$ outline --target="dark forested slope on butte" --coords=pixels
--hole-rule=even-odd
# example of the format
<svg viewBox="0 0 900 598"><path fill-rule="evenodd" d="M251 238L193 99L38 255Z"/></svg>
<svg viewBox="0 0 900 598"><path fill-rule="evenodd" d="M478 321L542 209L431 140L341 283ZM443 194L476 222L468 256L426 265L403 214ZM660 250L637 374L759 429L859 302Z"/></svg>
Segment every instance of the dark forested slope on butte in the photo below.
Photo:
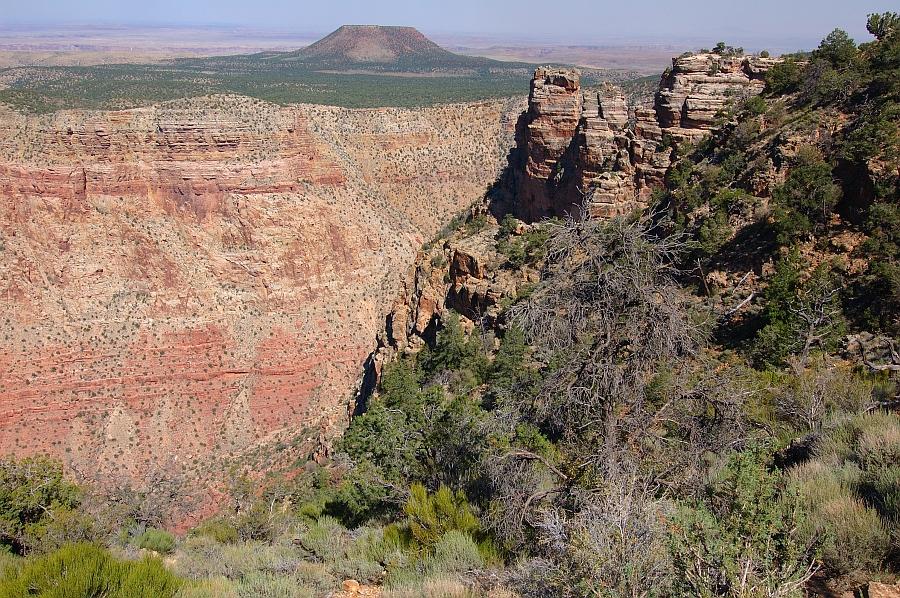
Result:
<svg viewBox="0 0 900 598"><path fill-rule="evenodd" d="M889 13L868 18L874 40L859 46L837 29L809 56L746 56L729 45L679 57L664 75L653 108L630 108L612 86L586 94L575 71L539 69L534 76L528 111L520 117L508 168L483 200L424 247L403 283L367 368L349 427L324 464L253 486L236 480L235 509L209 520L174 547L179 574L238 593L282 583L324 595L348 577L346 595L697 596L838 596L853 589L869 596L895 596L900 563L900 419L897 412L900 178L900 16ZM34 527L6 536L34 549L36 532L57 529L41 512ZM97 532L98 542L151 543L143 534L112 539ZM235 574L230 554L261 555Z"/></svg>

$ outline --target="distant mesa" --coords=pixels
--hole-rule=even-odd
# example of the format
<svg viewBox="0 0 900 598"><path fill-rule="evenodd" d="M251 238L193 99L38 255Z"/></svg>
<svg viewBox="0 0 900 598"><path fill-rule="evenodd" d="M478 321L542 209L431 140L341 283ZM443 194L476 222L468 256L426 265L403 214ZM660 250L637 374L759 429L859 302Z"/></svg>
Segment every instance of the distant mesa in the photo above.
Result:
<svg viewBox="0 0 900 598"><path fill-rule="evenodd" d="M281 56L281 60L293 60L305 64L311 68L341 70L360 69L377 71L386 70L417 72L484 68L504 64L490 59L463 56L451 53L430 40L415 28L399 26L345 25L310 46Z"/></svg>
<svg viewBox="0 0 900 598"><path fill-rule="evenodd" d="M395 26L374 26L344 25L324 38L300 51L299 55L305 58L337 62L390 63L426 57L456 57L451 53L445 50L427 38L415 28Z"/></svg>

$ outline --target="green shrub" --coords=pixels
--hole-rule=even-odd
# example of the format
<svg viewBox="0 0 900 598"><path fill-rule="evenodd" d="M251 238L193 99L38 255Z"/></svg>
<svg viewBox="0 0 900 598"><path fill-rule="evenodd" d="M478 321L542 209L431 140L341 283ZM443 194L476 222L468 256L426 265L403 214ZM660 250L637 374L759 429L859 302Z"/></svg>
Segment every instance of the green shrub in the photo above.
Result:
<svg viewBox="0 0 900 598"><path fill-rule="evenodd" d="M175 539L173 534L164 530L149 528L136 539L136 545L140 548L154 551L163 554L167 554L173 551L175 547Z"/></svg>
<svg viewBox="0 0 900 598"><path fill-rule="evenodd" d="M234 526L227 520L221 517L212 517L203 521L198 527L190 531L192 535L208 537L214 539L217 543L230 544L239 541L240 537Z"/></svg>
<svg viewBox="0 0 900 598"><path fill-rule="evenodd" d="M56 511L70 511L78 507L81 501L81 492L79 488L65 479L61 462L45 456L27 457L19 460L11 456L0 460L0 550L7 546L16 552L23 553L40 545L43 529L54 520Z"/></svg>
<svg viewBox="0 0 900 598"><path fill-rule="evenodd" d="M822 540L823 548L823 561L832 569L840 573L863 572L880 571L890 547L890 535L876 512L868 508L859 500L849 496L842 496L820 506L820 522L824 535Z"/></svg>
<svg viewBox="0 0 900 598"><path fill-rule="evenodd" d="M504 334L498 350L492 363L491 379L494 384L501 387L509 386L521 372L521 367L527 351L522 330L514 324L510 324Z"/></svg>
<svg viewBox="0 0 900 598"><path fill-rule="evenodd" d="M784 61L774 65L766 72L765 79L765 93L772 95L777 95L789 93L797 90L801 82L801 68L796 59L791 56L787 56Z"/></svg>
<svg viewBox="0 0 900 598"><path fill-rule="evenodd" d="M808 545L797 529L804 524L806 516L802 503L789 489L784 493L779 485L780 472L768 469L769 452L761 447L751 447L741 452L733 453L725 466L711 475L704 501L683 507L673 518L672 533L672 556L676 577L676 589L683 595L710 597L727 593L733 596L801 596L803 584L812 570L812 556Z"/></svg>
<svg viewBox="0 0 900 598"><path fill-rule="evenodd" d="M434 546L434 552L428 564L428 569L434 573L443 572L462 572L482 568L485 562L479 551L479 547L469 534L456 530L450 530L443 535Z"/></svg>
<svg viewBox="0 0 900 598"><path fill-rule="evenodd" d="M841 68L847 66L850 62L857 54L857 47L853 39L849 37L847 33L839 29L835 29L824 38L817 49L813 53L813 58L828 61L833 68Z"/></svg>
<svg viewBox="0 0 900 598"><path fill-rule="evenodd" d="M790 483L811 514L800 528L801 535L809 541L815 541L821 546L823 563L832 571L841 574L862 571L870 572L879 570L889 547L890 539L876 512L868 508L854 495L853 488L860 472L852 463L842 467L827 466L815 460L791 470Z"/></svg>
<svg viewBox="0 0 900 598"><path fill-rule="evenodd" d="M497 241L497 251L506 257L511 267L518 270L526 261L527 257L526 250L521 241L517 238L501 239Z"/></svg>
<svg viewBox="0 0 900 598"><path fill-rule="evenodd" d="M846 413L855 414L863 411L872 404L873 383L869 380L858 376L849 368L829 366L821 360L815 359L809 367L800 369L792 368L789 374L781 378L775 392L776 411L780 419L790 422L795 428L803 432L816 429L829 418L838 413Z"/></svg>
<svg viewBox="0 0 900 598"><path fill-rule="evenodd" d="M479 214L465 223L465 236L471 236L483 230L489 226L487 216L483 214Z"/></svg>
<svg viewBox="0 0 900 598"><path fill-rule="evenodd" d="M401 467L411 461L410 455L385 452L392 442L399 442L403 431L402 415L389 411L380 405L375 405L362 416L354 418L341 443L342 449L359 461L342 480L333 497L325 506L325 512L338 517L349 526L362 524L387 510L386 500L389 496L385 481L400 476L395 474L392 467L399 459ZM374 457L381 464L377 465L369 461ZM366 431L376 432L375 436L367 436ZM377 451L374 455L369 450Z"/></svg>
<svg viewBox="0 0 900 598"><path fill-rule="evenodd" d="M477 328L473 329L467 338L462 329L459 314L447 308L441 315L441 330L437 333L434 345L430 350L420 355L417 361L425 372L432 373L464 369L470 370L477 375L479 381L483 379L489 364L480 345L480 338Z"/></svg>
<svg viewBox="0 0 900 598"><path fill-rule="evenodd" d="M768 111L768 107L764 99L759 96L753 96L745 101L744 107L751 116L758 116L764 114Z"/></svg>
<svg viewBox="0 0 900 598"><path fill-rule="evenodd" d="M701 252L706 256L711 256L718 252L729 240L734 232L728 220L727 214L722 211L717 211L710 217L705 219L700 226L697 232L697 240Z"/></svg>
<svg viewBox="0 0 900 598"><path fill-rule="evenodd" d="M335 562L344 555L348 542L346 535L346 530L337 519L329 516L323 516L309 527L307 531L300 535L300 543L303 548L326 562Z"/></svg>
<svg viewBox="0 0 900 598"><path fill-rule="evenodd" d="M805 364L812 350L822 350L827 353L836 349L845 331L846 323L842 309L841 300L842 280L824 263L816 267L805 281L801 279L801 262L796 253L776 263L776 271L768 280L768 286L764 292L765 307L761 316L765 324L752 345L752 355L757 366L771 365L783 366L791 354L798 355L801 365Z"/></svg>
<svg viewBox="0 0 900 598"><path fill-rule="evenodd" d="M498 239L502 237L508 237L516 231L520 223L512 214L506 214L501 222L497 235Z"/></svg>
<svg viewBox="0 0 900 598"><path fill-rule="evenodd" d="M791 470L790 482L812 516L800 529L807 538L820 538L824 563L836 573L870 575L883 570L896 557L898 526L897 510L900 505L900 418L891 413L874 412L842 417L825 428L815 446L813 459Z"/></svg>
<svg viewBox="0 0 900 598"><path fill-rule="evenodd" d="M65 547L51 554L27 561L20 569L8 569L0 581L0 598L21 598L34 595L53 598L157 598L173 597L182 585L182 581L165 569L160 559L148 558L141 561L117 561L104 549L88 544L77 544Z"/></svg>
<svg viewBox="0 0 900 598"><path fill-rule="evenodd" d="M772 195L777 241L783 245L788 245L803 235L820 232L826 228L832 210L841 196L841 188L832 181L832 166L820 160L801 164L791 169L784 183L775 188Z"/></svg>
<svg viewBox="0 0 900 598"><path fill-rule="evenodd" d="M411 533L420 546L430 552L444 535L451 530L459 531L471 536L477 534L480 530L479 522L472 512L462 491L455 492L443 486L435 493L430 495L424 486L415 482L410 489L410 497L404 508L404 513L408 516Z"/></svg>
<svg viewBox="0 0 900 598"><path fill-rule="evenodd" d="M106 539L107 534L100 528L92 515L81 510L59 507L53 511L53 516L44 518L40 522L25 525L23 536L32 553L47 553L55 551L67 544L86 542L100 542Z"/></svg>

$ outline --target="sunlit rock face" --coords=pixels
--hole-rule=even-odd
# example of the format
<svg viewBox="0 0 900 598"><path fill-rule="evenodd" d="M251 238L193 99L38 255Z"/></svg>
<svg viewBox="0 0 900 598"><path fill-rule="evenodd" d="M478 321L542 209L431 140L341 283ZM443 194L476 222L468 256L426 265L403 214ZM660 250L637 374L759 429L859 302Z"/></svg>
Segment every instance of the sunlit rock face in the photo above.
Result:
<svg viewBox="0 0 900 598"><path fill-rule="evenodd" d="M456 212L478 199L495 178L512 141L512 124L522 105L517 102L489 102L422 109L352 110L313 106L280 107L241 97L211 97L118 112L67 111L41 117L0 111L0 453L20 455L47 453L62 458L69 470L104 485L171 494L172 522L189 523L217 508L225 479L233 466L255 469L300 467L310 456L327 454L329 440L347 419L347 399L402 274L420 245Z"/></svg>
<svg viewBox="0 0 900 598"><path fill-rule="evenodd" d="M663 74L653 107L627 106L622 92L609 84L591 92L581 88L579 70L542 67L535 71L530 90L528 109L519 119L510 175L506 179L506 190L514 198L509 208L524 220L532 222L545 217L561 216L578 210L585 196L591 197L590 210L595 216L607 218L631 212L649 201L653 188L661 186L670 161L671 143L660 148L665 134L675 143L685 140L695 141L708 133L727 102L758 94L762 91L764 73L780 59L749 56L722 56L710 53L674 57L672 67Z"/></svg>

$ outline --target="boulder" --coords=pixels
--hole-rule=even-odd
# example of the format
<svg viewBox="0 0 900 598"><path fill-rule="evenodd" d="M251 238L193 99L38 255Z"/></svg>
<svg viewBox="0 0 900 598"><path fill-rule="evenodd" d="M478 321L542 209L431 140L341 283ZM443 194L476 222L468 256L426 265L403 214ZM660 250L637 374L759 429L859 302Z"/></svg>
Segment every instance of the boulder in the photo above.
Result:
<svg viewBox="0 0 900 598"><path fill-rule="evenodd" d="M868 598L900 598L900 585L890 585L878 582L869 582L867 590L867 594Z"/></svg>

